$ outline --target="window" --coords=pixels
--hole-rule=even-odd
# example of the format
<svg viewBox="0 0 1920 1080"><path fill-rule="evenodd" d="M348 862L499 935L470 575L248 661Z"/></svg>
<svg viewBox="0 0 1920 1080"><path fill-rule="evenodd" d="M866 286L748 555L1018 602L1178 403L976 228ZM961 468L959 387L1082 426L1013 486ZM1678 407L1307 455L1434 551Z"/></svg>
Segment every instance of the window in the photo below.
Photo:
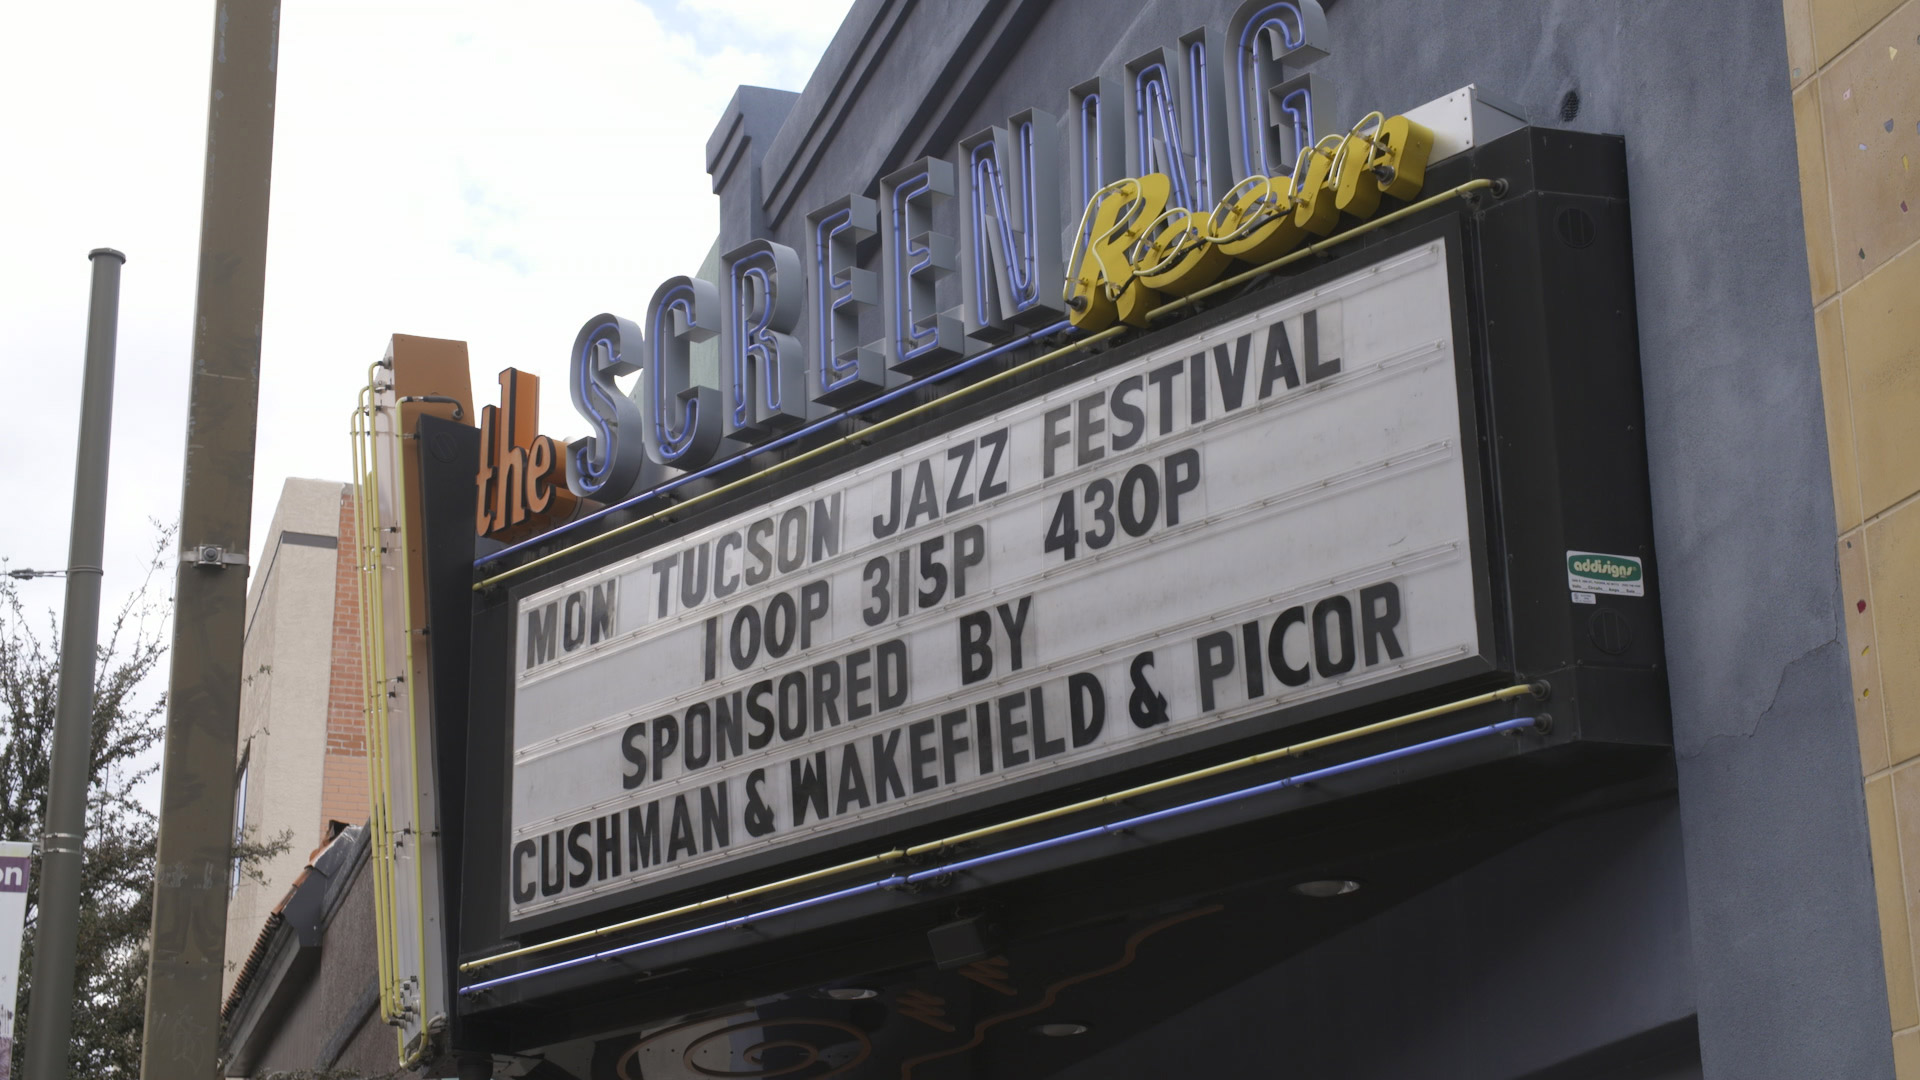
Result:
<svg viewBox="0 0 1920 1080"><path fill-rule="evenodd" d="M233 843L237 847L245 836L245 815L248 784L249 760L244 757L234 782ZM229 893L230 900L237 890L241 874L241 859L237 853L231 858Z"/></svg>

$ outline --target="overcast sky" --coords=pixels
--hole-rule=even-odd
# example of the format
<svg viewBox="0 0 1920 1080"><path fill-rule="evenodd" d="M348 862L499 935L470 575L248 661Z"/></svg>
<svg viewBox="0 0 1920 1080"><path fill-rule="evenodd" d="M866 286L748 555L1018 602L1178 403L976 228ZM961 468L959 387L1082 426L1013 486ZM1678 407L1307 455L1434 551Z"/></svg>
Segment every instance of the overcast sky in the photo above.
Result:
<svg viewBox="0 0 1920 1080"><path fill-rule="evenodd" d="M283 0L253 531L256 549L286 477L348 480L347 418L366 371L394 332L468 341L477 399L487 402L496 370L513 366L542 376L542 431L557 437L581 434L565 392L566 353L581 322L602 310L638 315L661 279L696 270L715 232L717 205L704 170L704 145L737 84L801 89L851 0ZM8 512L0 515L0 553L14 567L61 568L66 552L89 277L87 251L103 245L126 251L115 397L105 587L108 608L135 583L155 520L178 518L214 4L208 0L65 0L0 5L0 351L10 404L3 439ZM24 584L30 605L59 607L58 582Z"/></svg>

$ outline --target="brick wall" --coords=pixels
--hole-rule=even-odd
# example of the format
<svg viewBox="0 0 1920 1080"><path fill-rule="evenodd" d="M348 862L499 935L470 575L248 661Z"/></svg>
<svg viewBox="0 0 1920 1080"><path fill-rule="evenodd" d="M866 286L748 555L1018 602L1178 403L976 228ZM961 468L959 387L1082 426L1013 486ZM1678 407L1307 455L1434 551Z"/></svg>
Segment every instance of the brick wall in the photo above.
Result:
<svg viewBox="0 0 1920 1080"><path fill-rule="evenodd" d="M319 827L323 837L329 819L354 824L364 823L370 816L363 701L360 638L359 579L356 564L357 546L351 487L343 490L340 502L335 594L325 750L322 765L322 788Z"/></svg>

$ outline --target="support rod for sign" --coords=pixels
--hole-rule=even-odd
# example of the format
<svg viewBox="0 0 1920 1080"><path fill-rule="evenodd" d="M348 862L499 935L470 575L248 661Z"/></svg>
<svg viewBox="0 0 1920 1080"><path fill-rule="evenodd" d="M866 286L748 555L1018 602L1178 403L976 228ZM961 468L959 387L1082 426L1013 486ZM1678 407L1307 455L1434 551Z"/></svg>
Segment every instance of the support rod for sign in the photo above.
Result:
<svg viewBox="0 0 1920 1080"><path fill-rule="evenodd" d="M277 0L220 0L215 17L201 234L180 526L182 561L177 570L141 1075L146 1080L206 1080L216 1066L234 813L233 793L251 510L280 8Z"/></svg>
<svg viewBox="0 0 1920 1080"><path fill-rule="evenodd" d="M86 809L91 761L92 718L121 268L126 256L111 248L91 251L91 295L85 356L50 776L41 849L41 869L25 1077L29 1080L62 1080L67 1076L75 977Z"/></svg>

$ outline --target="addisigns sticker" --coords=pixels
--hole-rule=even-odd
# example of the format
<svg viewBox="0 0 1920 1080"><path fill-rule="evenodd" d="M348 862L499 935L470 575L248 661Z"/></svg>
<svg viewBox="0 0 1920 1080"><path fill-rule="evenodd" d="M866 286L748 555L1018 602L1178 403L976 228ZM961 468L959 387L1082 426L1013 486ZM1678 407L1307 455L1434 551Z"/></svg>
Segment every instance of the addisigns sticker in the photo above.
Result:
<svg viewBox="0 0 1920 1080"><path fill-rule="evenodd" d="M1569 588L1576 593L1602 593L1640 597L1645 595L1645 575L1642 561L1635 557L1580 551L1567 551L1567 560Z"/></svg>

